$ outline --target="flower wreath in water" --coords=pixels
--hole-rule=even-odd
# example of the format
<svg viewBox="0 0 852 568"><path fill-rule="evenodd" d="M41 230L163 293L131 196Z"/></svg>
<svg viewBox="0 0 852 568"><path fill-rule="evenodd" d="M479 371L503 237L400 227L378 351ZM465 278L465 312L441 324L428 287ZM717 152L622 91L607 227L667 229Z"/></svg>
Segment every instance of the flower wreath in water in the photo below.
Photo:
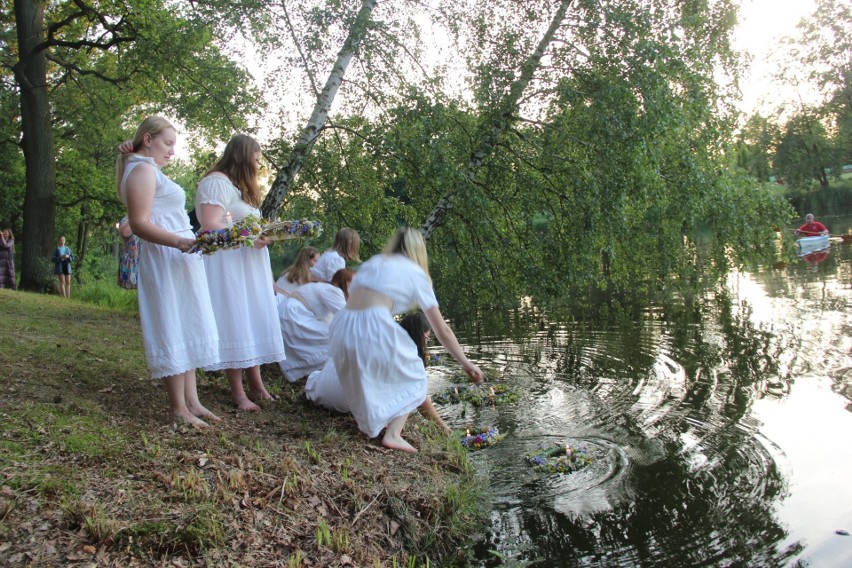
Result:
<svg viewBox="0 0 852 568"><path fill-rule="evenodd" d="M469 450L479 450L494 445L505 437L505 434L501 435L497 428L486 428L475 429L473 434L469 428L461 440L461 445Z"/></svg>
<svg viewBox="0 0 852 568"><path fill-rule="evenodd" d="M535 469L539 471L550 473L571 473L579 470L591 464L593 461L586 448L572 448L567 444L564 446L556 446L544 449L540 449L532 453L528 453L524 460Z"/></svg>
<svg viewBox="0 0 852 568"><path fill-rule="evenodd" d="M318 221L296 220L271 222L262 220L254 216L248 216L229 227L215 230L207 230L198 232L196 236L196 243L189 252L194 253L200 252L205 255L212 254L220 250L226 250L246 246L253 246L257 239L262 238L273 241L279 241L291 239L318 237L321 233L321 225Z"/></svg>
<svg viewBox="0 0 852 568"><path fill-rule="evenodd" d="M474 406L480 406L488 404L494 405L510 403L518 400L518 396L516 392L505 385L499 384L486 387L482 385L476 386L459 384L453 385L444 390L432 396L433 403L445 404L467 402Z"/></svg>

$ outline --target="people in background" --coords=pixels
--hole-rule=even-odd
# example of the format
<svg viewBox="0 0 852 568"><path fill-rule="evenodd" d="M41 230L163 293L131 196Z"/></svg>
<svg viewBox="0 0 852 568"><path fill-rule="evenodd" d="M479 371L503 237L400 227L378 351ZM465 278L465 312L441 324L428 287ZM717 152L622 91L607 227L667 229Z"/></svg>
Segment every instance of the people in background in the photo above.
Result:
<svg viewBox="0 0 852 568"><path fill-rule="evenodd" d="M278 318L268 248L269 241L259 237L253 247L242 247L224 250L204 257L208 288L214 307L219 339L219 361L204 370L225 370L234 404L242 411L259 411L258 402L272 399L261 378L260 364L277 362L285 358L285 350ZM199 183L195 200L198 217L202 230L217 230L250 216L260 217L261 194L258 177L261 148L256 139L244 134L236 134L227 144L221 158ZM248 393L243 386L243 373L245 373Z"/></svg>
<svg viewBox="0 0 852 568"><path fill-rule="evenodd" d="M11 228L0 231L0 288L5 288L15 290L17 289L14 261L14 238Z"/></svg>
<svg viewBox="0 0 852 568"><path fill-rule="evenodd" d="M311 269L311 273L316 281L330 282L332 276L339 270L345 267L347 261L351 261L360 262L359 254L360 244L360 237L357 231L353 229L344 227L337 232L332 248L323 253L315 265Z"/></svg>
<svg viewBox="0 0 852 568"><path fill-rule="evenodd" d="M334 315L345 306L349 286L355 273L352 269L344 268L335 273L330 283L318 282L309 282L292 291L289 296L279 296L279 317L287 358L278 364L287 381L294 382L321 368L329 358L329 326Z"/></svg>
<svg viewBox="0 0 852 568"><path fill-rule="evenodd" d="M300 249L293 264L283 270L276 282L276 292L286 294L288 294L300 286L314 280L310 270L316 263L320 257L320 253L316 248L309 246L305 246Z"/></svg>
<svg viewBox="0 0 852 568"><path fill-rule="evenodd" d="M828 229L820 222L816 221L812 213L807 214L805 219L806 221L797 231L798 234L805 237L812 236L828 235L829 233Z"/></svg>
<svg viewBox="0 0 852 568"><path fill-rule="evenodd" d="M401 435L409 413L423 404L427 397L426 372L416 346L405 331L394 321L393 316L420 307L440 342L461 365L472 381L477 384L483 380L482 371L466 357L454 334L441 315L429 275L425 240L417 229L405 228L397 231L387 244L384 254L374 256L362 265L350 287L350 295L345 308L336 314L332 322L330 351L346 399L361 431L374 438L384 431L381 443L386 447L409 452L417 452Z"/></svg>
<svg viewBox="0 0 852 568"><path fill-rule="evenodd" d="M54 249L51 260L54 264L54 273L57 277L59 294L63 297L70 298L70 277L72 273L73 254L70 248L66 244L66 240L64 236L60 236L58 246Z"/></svg>
<svg viewBox="0 0 852 568"><path fill-rule="evenodd" d="M222 420L202 405L198 398L195 369L219 362L219 339L206 279L203 261L199 255L186 254L196 243L185 209L185 191L160 171L173 157L177 136L174 127L162 117L154 116L145 119L137 129L128 152L119 156L117 164L117 187L120 198L126 204L131 231L145 242L140 250L138 268L138 303L147 364L153 378L164 378L174 421L200 427L209 425L205 420L218 421Z"/></svg>

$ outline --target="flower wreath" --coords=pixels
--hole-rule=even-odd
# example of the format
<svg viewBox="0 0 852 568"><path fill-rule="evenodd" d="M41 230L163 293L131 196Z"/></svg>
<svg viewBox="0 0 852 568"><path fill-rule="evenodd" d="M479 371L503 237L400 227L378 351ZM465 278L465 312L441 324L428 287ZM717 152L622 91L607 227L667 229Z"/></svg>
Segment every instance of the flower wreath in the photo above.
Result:
<svg viewBox="0 0 852 568"><path fill-rule="evenodd" d="M473 435L469 428L461 440L461 445L469 450L479 450L494 445L505 437L505 434L501 435L497 428L484 428L478 429Z"/></svg>
<svg viewBox="0 0 852 568"><path fill-rule="evenodd" d="M537 470L549 473L571 473L579 470L591 464L594 461L585 448L572 448L567 444L564 446L556 446L544 449L540 449L532 453L528 453L525 458L525 461Z"/></svg>
<svg viewBox="0 0 852 568"><path fill-rule="evenodd" d="M311 238L319 236L321 232L321 225L318 221L298 220L282 221L274 222L264 221L254 216L248 216L229 227L215 230L207 230L198 232L196 236L196 243L189 252L194 253L200 252L205 255L212 254L220 250L226 250L246 246L253 246L256 240L262 237L267 240L278 241L301 238Z"/></svg>
<svg viewBox="0 0 852 568"><path fill-rule="evenodd" d="M453 385L444 390L432 396L432 401L441 404L449 404L463 402L467 402L475 406L481 406L486 404L499 405L517 401L518 397L517 393L505 385L500 384L488 386L475 386L460 384Z"/></svg>

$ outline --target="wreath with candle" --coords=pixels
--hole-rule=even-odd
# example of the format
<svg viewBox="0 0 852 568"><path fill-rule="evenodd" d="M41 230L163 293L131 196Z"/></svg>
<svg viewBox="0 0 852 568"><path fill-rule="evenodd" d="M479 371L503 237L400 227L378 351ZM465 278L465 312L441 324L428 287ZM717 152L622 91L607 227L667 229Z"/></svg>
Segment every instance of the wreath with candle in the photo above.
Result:
<svg viewBox="0 0 852 568"><path fill-rule="evenodd" d="M585 448L581 447L573 447L568 444L563 445L556 445L548 448L540 449L526 455L525 461L532 466L536 470L548 473L572 473L584 468L593 463L593 459Z"/></svg>

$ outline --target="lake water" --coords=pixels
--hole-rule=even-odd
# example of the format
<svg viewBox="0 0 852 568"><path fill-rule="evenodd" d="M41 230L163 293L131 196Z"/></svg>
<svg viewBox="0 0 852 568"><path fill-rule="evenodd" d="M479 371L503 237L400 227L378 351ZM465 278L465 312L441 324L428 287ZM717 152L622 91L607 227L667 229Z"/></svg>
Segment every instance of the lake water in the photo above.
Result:
<svg viewBox="0 0 852 568"><path fill-rule="evenodd" d="M503 374L497 381L516 389L521 398L516 403L487 407L440 406L451 427L494 426L507 435L501 443L470 455L490 492L490 524L476 551L478 566L852 566L852 538L835 531L852 531L852 321L848 315L852 296L852 244L834 245L826 259L815 265L799 260L730 274L726 284L699 302L650 307L638 315L600 318L592 322L552 316L531 308L519 311L504 325L484 335L458 330L470 358ZM522 457L541 448L567 444L584 449L594 458L592 464L572 474L547 474L533 470ZM430 370L430 391L440 391L453 383L452 369L438 366ZM852 226L852 216L820 219L839 234Z"/></svg>

